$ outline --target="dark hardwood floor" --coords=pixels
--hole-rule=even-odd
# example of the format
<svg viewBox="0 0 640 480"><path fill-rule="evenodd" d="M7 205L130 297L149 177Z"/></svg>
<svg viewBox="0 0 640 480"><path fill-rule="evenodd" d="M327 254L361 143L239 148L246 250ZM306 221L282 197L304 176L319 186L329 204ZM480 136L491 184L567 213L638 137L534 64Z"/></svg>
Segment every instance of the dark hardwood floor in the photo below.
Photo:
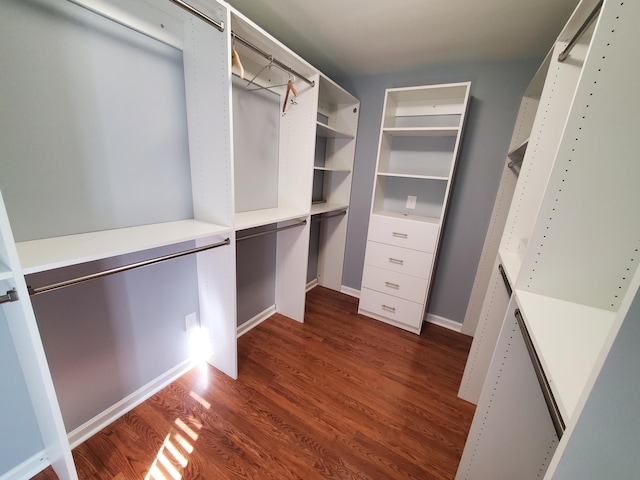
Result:
<svg viewBox="0 0 640 480"><path fill-rule="evenodd" d="M456 396L472 338L427 323L420 337L357 314L357 300L318 286L307 295L306 319L303 325L277 314L239 339L239 379L235 382L207 365L197 367L72 451L81 479L274 479L454 479L475 407ZM48 470L37 476L38 480L57 478Z"/></svg>

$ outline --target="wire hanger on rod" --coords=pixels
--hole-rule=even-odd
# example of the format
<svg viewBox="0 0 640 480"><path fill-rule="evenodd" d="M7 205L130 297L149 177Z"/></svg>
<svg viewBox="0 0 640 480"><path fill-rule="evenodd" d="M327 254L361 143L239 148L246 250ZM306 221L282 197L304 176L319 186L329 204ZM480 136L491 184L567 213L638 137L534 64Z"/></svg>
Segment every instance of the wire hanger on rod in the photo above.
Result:
<svg viewBox="0 0 640 480"><path fill-rule="evenodd" d="M291 73L274 63L272 56L269 56L269 63L262 68L253 78L249 80L247 86L247 90L251 91L265 89L269 90L273 88L281 87L286 86L291 82L292 84L295 80L295 77ZM262 86L254 81L267 69L270 71L273 66L285 73L288 77L287 83L285 83L274 85Z"/></svg>
<svg viewBox="0 0 640 480"><path fill-rule="evenodd" d="M293 94L293 98L291 98L291 105L294 105L298 103L294 100L296 99L294 98L298 96L298 92L296 89L293 85L293 80L289 79L287 84L287 88L284 101L282 111L284 116L287 112L287 107L289 99L289 94L291 93Z"/></svg>

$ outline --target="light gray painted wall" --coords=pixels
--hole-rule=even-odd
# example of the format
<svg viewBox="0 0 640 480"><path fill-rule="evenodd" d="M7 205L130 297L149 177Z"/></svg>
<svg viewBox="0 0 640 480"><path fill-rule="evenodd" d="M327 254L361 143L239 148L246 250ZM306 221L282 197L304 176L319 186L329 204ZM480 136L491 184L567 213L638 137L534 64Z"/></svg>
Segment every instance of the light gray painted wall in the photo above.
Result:
<svg viewBox="0 0 640 480"><path fill-rule="evenodd" d="M359 290L361 286L363 264L384 94L385 88L467 81L472 81L471 93L472 98L441 246L433 283L428 312L461 323L463 322L483 244L515 120L523 92L541 62L541 58L517 61L494 63L474 63L434 66L423 70L346 79L340 82L360 99L361 107L356 148L343 280L345 286Z"/></svg>
<svg viewBox="0 0 640 480"><path fill-rule="evenodd" d="M640 478L640 457L638 450L640 443L640 416L638 412L638 392L640 392L640 366L638 345L640 345L640 293L636 293L634 301L599 375L553 477L557 480L598 480L603 479L630 480Z"/></svg>
<svg viewBox="0 0 640 480"><path fill-rule="evenodd" d="M1 387L0 402L0 475L15 467L44 448L30 398L27 389L3 309L0 307L0 383Z"/></svg>
<svg viewBox="0 0 640 480"><path fill-rule="evenodd" d="M199 315L196 257L192 255L102 278L33 297L32 302L66 427L69 432L188 358L189 354L189 334L185 328L185 315L195 312ZM65 279L195 247L192 242L170 246L32 275L27 278L28 285L37 287Z"/></svg>

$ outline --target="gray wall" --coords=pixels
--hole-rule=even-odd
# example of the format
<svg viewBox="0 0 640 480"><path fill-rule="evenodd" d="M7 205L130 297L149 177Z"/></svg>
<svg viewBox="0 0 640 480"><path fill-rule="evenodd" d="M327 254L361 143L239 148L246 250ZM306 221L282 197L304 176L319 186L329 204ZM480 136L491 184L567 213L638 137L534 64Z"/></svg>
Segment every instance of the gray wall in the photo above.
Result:
<svg viewBox="0 0 640 480"><path fill-rule="evenodd" d="M3 310L0 307L0 382L2 390L0 397L0 431L2 435L0 442L0 476L7 471L39 452L44 448L31 402Z"/></svg>
<svg viewBox="0 0 640 480"><path fill-rule="evenodd" d="M361 107L356 149L343 279L344 286L360 290L369 214L385 88L467 81L472 81L471 94L472 98L441 246L438 263L435 272L428 312L461 323L463 322L474 279L515 120L523 92L540 64L540 59L495 63L470 63L436 66L417 71L345 79L339 82L360 99Z"/></svg>
<svg viewBox="0 0 640 480"><path fill-rule="evenodd" d="M635 299L598 377L555 473L553 478L559 480L637 479L640 474L640 456L637 451L640 444L640 415L638 415L638 393L640 389L640 366L638 345L640 344L640 293L636 293Z"/></svg>

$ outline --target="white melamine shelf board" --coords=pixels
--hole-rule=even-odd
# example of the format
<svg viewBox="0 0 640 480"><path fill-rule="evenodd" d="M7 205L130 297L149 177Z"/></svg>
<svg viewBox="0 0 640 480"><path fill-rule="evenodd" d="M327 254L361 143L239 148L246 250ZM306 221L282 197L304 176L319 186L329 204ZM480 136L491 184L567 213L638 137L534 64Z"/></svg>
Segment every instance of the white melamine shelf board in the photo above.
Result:
<svg viewBox="0 0 640 480"><path fill-rule="evenodd" d="M356 105L359 103L357 98L346 91L332 80L320 73L319 81L320 95L320 100L336 105Z"/></svg>
<svg viewBox="0 0 640 480"><path fill-rule="evenodd" d="M459 128L451 127L409 127L405 128L399 127L383 127L383 133L393 136L457 136L459 132Z"/></svg>
<svg viewBox="0 0 640 480"><path fill-rule="evenodd" d="M353 139L356 137L351 134L344 132L340 131L321 122L317 122L316 133L318 136L326 138L332 138Z"/></svg>
<svg viewBox="0 0 640 480"><path fill-rule="evenodd" d="M184 220L139 226L64 236L21 242L17 243L18 254L25 274L29 274L96 260L207 237L224 234L230 232L229 227L212 224L196 220Z"/></svg>
<svg viewBox="0 0 640 480"><path fill-rule="evenodd" d="M418 179L431 180L444 181L448 181L450 177L444 176L421 175L407 174L396 173L386 172L378 172L377 174L378 176L387 177L405 178Z"/></svg>
<svg viewBox="0 0 640 480"><path fill-rule="evenodd" d="M522 257L516 254L499 251L499 258L505 272L509 280L511 287L514 288L522 265L523 260Z"/></svg>
<svg viewBox="0 0 640 480"><path fill-rule="evenodd" d="M235 218L235 230L237 231L260 226L269 225L275 223L294 219L307 216L310 212L299 209L287 208L273 208L269 209L265 209L236 213Z"/></svg>
<svg viewBox="0 0 640 480"><path fill-rule="evenodd" d="M321 202L312 204L311 209L311 215L316 215L336 211L342 210L346 210L349 206L348 204L341 204L325 202Z"/></svg>
<svg viewBox="0 0 640 480"><path fill-rule="evenodd" d="M517 290L516 298L532 341L563 418L567 422L572 416L588 380L616 319L616 313L533 293Z"/></svg>
<svg viewBox="0 0 640 480"><path fill-rule="evenodd" d="M436 225L440 225L441 221L439 218L422 216L409 214L399 213L390 211L382 210L372 211L372 214L375 215L387 217L424 223L428 223Z"/></svg>
<svg viewBox="0 0 640 480"><path fill-rule="evenodd" d="M333 168L316 166L315 165L314 170L321 171L332 172L343 173L347 174L352 172L350 169L345 169Z"/></svg>

